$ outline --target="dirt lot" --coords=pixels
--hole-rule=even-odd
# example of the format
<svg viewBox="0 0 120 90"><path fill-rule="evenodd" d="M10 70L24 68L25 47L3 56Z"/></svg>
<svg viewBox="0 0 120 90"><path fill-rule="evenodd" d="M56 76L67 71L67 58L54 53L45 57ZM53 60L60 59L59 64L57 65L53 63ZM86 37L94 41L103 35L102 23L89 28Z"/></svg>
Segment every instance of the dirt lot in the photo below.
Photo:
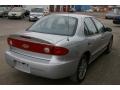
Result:
<svg viewBox="0 0 120 90"><path fill-rule="evenodd" d="M52 80L35 76L18 71L8 66L5 61L4 54L5 51L8 47L6 42L6 38L9 34L23 30L24 30L32 24L34 22L29 22L27 19L23 20L9 20L5 18L4 19L0 18L0 84L40 84L38 85L47 84L75 84L75 83L70 81L68 78L64 79L56 80ZM90 65L85 79L82 83L79 84L120 84L120 25L114 25L111 20L100 19L104 24L112 28L113 30L114 37L114 41L113 48L111 53L107 55L102 55L94 62Z"/></svg>

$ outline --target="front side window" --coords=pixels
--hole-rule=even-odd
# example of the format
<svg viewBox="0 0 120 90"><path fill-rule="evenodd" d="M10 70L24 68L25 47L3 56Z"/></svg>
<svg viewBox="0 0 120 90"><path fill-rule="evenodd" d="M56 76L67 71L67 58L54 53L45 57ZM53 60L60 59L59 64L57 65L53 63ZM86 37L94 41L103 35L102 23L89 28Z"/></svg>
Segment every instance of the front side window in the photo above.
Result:
<svg viewBox="0 0 120 90"><path fill-rule="evenodd" d="M101 22L94 18L91 19L94 21L97 28L99 32L104 32L104 26Z"/></svg>
<svg viewBox="0 0 120 90"><path fill-rule="evenodd" d="M42 18L31 27L30 26L29 31L37 32L42 33L50 34L61 35L65 35L70 36L74 35L75 31L76 31L77 23L77 18L70 17L66 16L54 15L49 15L51 16L46 16Z"/></svg>
<svg viewBox="0 0 120 90"><path fill-rule="evenodd" d="M92 20L90 19L92 18L85 18L84 25L85 23L85 27L90 31L86 31L89 32L86 34L90 35L93 35L97 33L98 33L98 32Z"/></svg>

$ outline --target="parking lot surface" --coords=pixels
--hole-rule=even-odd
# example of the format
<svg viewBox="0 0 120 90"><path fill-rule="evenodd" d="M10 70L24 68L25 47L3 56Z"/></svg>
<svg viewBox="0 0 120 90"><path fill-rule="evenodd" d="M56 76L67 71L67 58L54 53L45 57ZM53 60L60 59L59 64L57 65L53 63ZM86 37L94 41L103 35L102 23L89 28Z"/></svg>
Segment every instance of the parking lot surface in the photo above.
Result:
<svg viewBox="0 0 120 90"><path fill-rule="evenodd" d="M0 18L0 84L25 84L32 85L30 84L47 85L51 84L50 85L54 84L58 85L71 84L77 84L71 81L67 78L63 79L55 80L48 79L36 76L24 73L14 69L8 66L5 61L4 54L8 47L6 40L7 36L10 34L24 30L30 26L30 25L35 22L30 22L26 19L22 20L9 20L6 18ZM114 39L113 48L111 53L106 55L107 54L103 54L98 58L89 66L88 71L86 77L82 83L79 84L120 84L120 25L114 25L111 20L100 19L104 24L105 25L110 27L113 29Z"/></svg>

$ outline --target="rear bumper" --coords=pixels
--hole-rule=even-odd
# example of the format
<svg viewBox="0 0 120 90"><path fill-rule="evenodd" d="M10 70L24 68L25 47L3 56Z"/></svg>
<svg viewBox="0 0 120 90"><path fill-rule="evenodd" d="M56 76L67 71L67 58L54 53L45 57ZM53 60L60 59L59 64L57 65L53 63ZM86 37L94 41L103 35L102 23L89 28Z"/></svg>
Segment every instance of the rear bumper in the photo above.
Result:
<svg viewBox="0 0 120 90"><path fill-rule="evenodd" d="M29 18L29 21L36 21L40 19L37 18Z"/></svg>
<svg viewBox="0 0 120 90"><path fill-rule="evenodd" d="M8 16L8 18L21 18L21 16Z"/></svg>
<svg viewBox="0 0 120 90"><path fill-rule="evenodd" d="M113 20L113 23L116 24L120 24L120 20Z"/></svg>
<svg viewBox="0 0 120 90"><path fill-rule="evenodd" d="M39 60L39 62L36 62L35 58L34 60L26 57L26 56L21 55L23 56L21 56L18 54L8 51L5 53L5 57L7 62L11 67L15 68L16 65L15 60L17 61L21 61L20 62L28 64L30 68L30 73L34 75L40 76L52 79L57 79L66 77L70 76L75 73L77 64L76 62L70 62L72 61L66 62L50 63L50 61L44 62L40 62L43 60Z"/></svg>
<svg viewBox="0 0 120 90"><path fill-rule="evenodd" d="M29 15L29 21L36 21L40 19L42 17L30 17Z"/></svg>

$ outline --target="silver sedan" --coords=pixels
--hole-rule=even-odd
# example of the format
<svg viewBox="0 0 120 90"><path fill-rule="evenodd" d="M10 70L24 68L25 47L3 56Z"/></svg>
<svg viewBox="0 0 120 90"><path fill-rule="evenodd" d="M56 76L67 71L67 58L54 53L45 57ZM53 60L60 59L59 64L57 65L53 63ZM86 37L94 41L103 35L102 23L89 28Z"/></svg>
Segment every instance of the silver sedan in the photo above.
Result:
<svg viewBox="0 0 120 90"><path fill-rule="evenodd" d="M106 27L98 20L94 17L85 15L75 14L52 14L54 15L49 15L42 18L25 31L15 34L9 36L7 41L10 47L9 50L6 51L5 56L7 63L12 67L24 72L44 77L53 79L57 79L67 77L71 77L72 80L77 81L82 81L85 77L88 65L93 61L101 54L104 52L109 53L111 50L113 40L113 36L111 32L112 31L110 28Z"/></svg>

